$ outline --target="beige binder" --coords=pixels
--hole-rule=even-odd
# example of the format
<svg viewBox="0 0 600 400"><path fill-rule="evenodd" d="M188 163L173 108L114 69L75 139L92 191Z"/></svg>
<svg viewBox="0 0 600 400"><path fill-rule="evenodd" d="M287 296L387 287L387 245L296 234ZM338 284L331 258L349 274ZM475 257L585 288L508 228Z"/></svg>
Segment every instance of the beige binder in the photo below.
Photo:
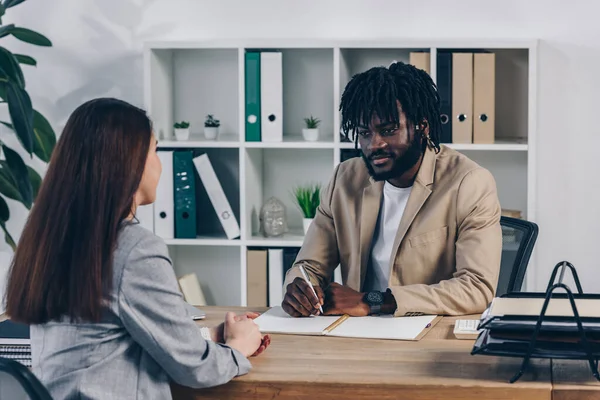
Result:
<svg viewBox="0 0 600 400"><path fill-rule="evenodd" d="M421 69L430 74L430 53L426 52L411 52L409 56L409 63L419 69Z"/></svg>
<svg viewBox="0 0 600 400"><path fill-rule="evenodd" d="M493 53L481 53L474 55L474 86L473 107L474 111L473 130L473 142L480 144L492 144L495 140L495 54Z"/></svg>
<svg viewBox="0 0 600 400"><path fill-rule="evenodd" d="M452 63L452 143L472 143L473 129L473 53L453 53Z"/></svg>
<svg viewBox="0 0 600 400"><path fill-rule="evenodd" d="M266 307L267 305L268 286L267 265L267 250L247 250L247 307Z"/></svg>
<svg viewBox="0 0 600 400"><path fill-rule="evenodd" d="M185 300L187 302L192 305L197 306L203 306L207 305L205 297L198 279L196 273L191 273L183 276L178 279L179 285Z"/></svg>

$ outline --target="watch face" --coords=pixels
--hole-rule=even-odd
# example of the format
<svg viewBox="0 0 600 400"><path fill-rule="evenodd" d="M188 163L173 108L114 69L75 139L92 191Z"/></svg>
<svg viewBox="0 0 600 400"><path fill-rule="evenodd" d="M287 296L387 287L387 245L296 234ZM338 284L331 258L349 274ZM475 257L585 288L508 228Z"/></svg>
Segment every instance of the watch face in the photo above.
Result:
<svg viewBox="0 0 600 400"><path fill-rule="evenodd" d="M369 292L366 298L366 302L369 304L382 304L384 300L383 295L381 292Z"/></svg>

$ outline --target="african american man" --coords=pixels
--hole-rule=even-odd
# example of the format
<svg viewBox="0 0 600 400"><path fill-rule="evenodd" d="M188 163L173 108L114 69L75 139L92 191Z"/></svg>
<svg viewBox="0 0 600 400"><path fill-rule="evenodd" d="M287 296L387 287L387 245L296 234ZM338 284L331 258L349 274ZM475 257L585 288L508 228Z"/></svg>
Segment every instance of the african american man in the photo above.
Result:
<svg viewBox="0 0 600 400"><path fill-rule="evenodd" d="M323 306L324 314L360 316L390 314L397 316L426 314L435 315L463 315L483 312L494 296L499 273L502 242L500 219L501 212L495 181L491 173L462 154L438 143L441 130L439 97L435 85L427 72L397 61L388 67L376 67L352 77L341 97L342 128L345 135L353 138L356 146L360 145L361 156L338 164L329 183L322 193L318 210L294 264L286 275L282 307L289 315L297 317L320 314L319 305ZM316 299L299 270L303 265L318 295ZM332 281L334 270L340 265L343 285Z"/></svg>

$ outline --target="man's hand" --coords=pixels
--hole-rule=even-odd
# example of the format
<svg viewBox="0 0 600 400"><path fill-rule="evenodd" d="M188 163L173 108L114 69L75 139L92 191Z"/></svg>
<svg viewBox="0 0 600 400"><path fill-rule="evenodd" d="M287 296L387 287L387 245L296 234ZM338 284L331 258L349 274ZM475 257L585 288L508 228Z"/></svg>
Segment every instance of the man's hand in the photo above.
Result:
<svg viewBox="0 0 600 400"><path fill-rule="evenodd" d="M287 286L285 295L282 303L282 307L285 312L291 316L296 317L307 317L311 315L316 315L320 314L319 307L323 305L324 301L324 295L320 286L314 286L317 297L314 295L310 286L304 279L297 277L294 281Z"/></svg>
<svg viewBox="0 0 600 400"><path fill-rule="evenodd" d="M351 316L368 316L370 312L370 308L368 304L364 302L364 294L356 291L347 286L343 286L333 281L326 290L325 295L324 315L340 315L347 314Z"/></svg>

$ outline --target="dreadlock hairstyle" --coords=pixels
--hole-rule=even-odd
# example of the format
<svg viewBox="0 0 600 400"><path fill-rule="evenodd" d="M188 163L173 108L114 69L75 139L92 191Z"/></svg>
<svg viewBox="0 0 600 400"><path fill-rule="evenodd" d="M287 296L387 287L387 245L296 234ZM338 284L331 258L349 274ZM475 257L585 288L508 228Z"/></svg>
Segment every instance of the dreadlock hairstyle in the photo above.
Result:
<svg viewBox="0 0 600 400"><path fill-rule="evenodd" d="M442 129L440 117L440 101L436 86L429 75L424 71L404 62L396 62L387 67L374 67L364 72L354 75L346 87L341 97L340 108L342 115L341 127L344 134L348 139L351 133L356 149L358 148L358 136L356 132L357 126L368 123L374 115L383 120L399 124L399 115L396 100L400 103L409 123L416 124L428 120L430 141L436 152L440 152L439 141L439 136Z"/></svg>

